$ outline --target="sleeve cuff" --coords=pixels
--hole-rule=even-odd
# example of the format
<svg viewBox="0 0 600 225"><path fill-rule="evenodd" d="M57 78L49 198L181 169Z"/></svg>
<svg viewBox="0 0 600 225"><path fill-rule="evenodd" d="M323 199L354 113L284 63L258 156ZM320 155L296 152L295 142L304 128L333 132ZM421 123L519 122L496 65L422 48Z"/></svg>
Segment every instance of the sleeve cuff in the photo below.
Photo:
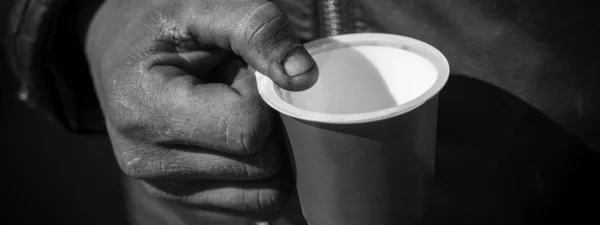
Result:
<svg viewBox="0 0 600 225"><path fill-rule="evenodd" d="M8 22L8 29L5 48L9 68L22 86L16 96L30 107L44 114L48 119L61 125L69 131L77 133L102 133L105 129L99 105L96 98L83 49L79 42L71 20L78 14L73 11L80 5L79 1L53 0L21 0L16 3L12 9Z"/></svg>

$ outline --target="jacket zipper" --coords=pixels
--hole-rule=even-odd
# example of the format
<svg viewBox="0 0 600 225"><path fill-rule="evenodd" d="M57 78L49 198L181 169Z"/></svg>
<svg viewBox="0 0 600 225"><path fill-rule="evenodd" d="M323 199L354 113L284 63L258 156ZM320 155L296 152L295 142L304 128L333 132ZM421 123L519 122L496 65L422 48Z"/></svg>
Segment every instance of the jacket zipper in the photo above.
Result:
<svg viewBox="0 0 600 225"><path fill-rule="evenodd" d="M356 0L316 0L317 3L319 31L318 36L323 37L331 36L349 33L370 32L378 32L373 27L367 24L362 18L361 12L359 8L356 4Z"/></svg>
<svg viewBox="0 0 600 225"><path fill-rule="evenodd" d="M320 32L319 36L324 37L338 35L352 32L351 28L352 20L352 9L350 0L318 0L319 22Z"/></svg>

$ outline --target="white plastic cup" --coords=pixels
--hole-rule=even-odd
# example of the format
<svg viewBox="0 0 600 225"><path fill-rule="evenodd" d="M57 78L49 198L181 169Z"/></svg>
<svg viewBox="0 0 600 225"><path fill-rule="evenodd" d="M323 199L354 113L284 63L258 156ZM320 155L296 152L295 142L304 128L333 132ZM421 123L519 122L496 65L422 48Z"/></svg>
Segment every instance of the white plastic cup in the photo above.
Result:
<svg viewBox="0 0 600 225"><path fill-rule="evenodd" d="M305 45L319 67L319 80L311 89L300 92L292 92L279 88L266 76L256 73L259 91L265 102L280 113L288 138L297 181L297 188L304 216L310 225L393 225L418 224L422 219L433 183L435 158L437 119L437 95L449 78L449 65L443 54L432 46L419 40L392 34L359 33L328 37L311 42Z"/></svg>

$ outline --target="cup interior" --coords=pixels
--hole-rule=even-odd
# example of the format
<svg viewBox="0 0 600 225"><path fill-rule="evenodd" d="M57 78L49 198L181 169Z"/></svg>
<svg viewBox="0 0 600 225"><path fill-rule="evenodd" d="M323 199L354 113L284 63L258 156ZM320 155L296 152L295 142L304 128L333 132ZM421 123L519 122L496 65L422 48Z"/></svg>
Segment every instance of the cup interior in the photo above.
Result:
<svg viewBox="0 0 600 225"><path fill-rule="evenodd" d="M332 123L356 123L384 119L410 110L425 102L439 91L446 81L448 76L448 63L442 54L430 45L417 40L396 35L382 34L367 34L363 33L335 36L311 42L305 45L309 52L315 60L319 69L319 78L316 84L308 90L297 92L288 91L277 86L269 79L257 72L257 80L260 93L264 100L275 109L290 116L305 120Z"/></svg>

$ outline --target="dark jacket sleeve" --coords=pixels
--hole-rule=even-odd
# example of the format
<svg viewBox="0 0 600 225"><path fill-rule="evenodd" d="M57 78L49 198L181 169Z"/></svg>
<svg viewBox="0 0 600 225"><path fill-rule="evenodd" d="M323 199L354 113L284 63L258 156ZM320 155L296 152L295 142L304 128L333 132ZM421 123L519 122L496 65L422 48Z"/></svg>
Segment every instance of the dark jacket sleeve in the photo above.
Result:
<svg viewBox="0 0 600 225"><path fill-rule="evenodd" d="M104 132L104 127L100 109L95 95L83 49L76 31L73 20L76 19L77 11L85 1L50 0L2 0L2 11L0 15L1 33L4 43L2 50L3 59L10 72L15 76L20 85L20 89L16 96L30 107L44 114L49 119L61 125L69 131L81 133L93 133Z"/></svg>

